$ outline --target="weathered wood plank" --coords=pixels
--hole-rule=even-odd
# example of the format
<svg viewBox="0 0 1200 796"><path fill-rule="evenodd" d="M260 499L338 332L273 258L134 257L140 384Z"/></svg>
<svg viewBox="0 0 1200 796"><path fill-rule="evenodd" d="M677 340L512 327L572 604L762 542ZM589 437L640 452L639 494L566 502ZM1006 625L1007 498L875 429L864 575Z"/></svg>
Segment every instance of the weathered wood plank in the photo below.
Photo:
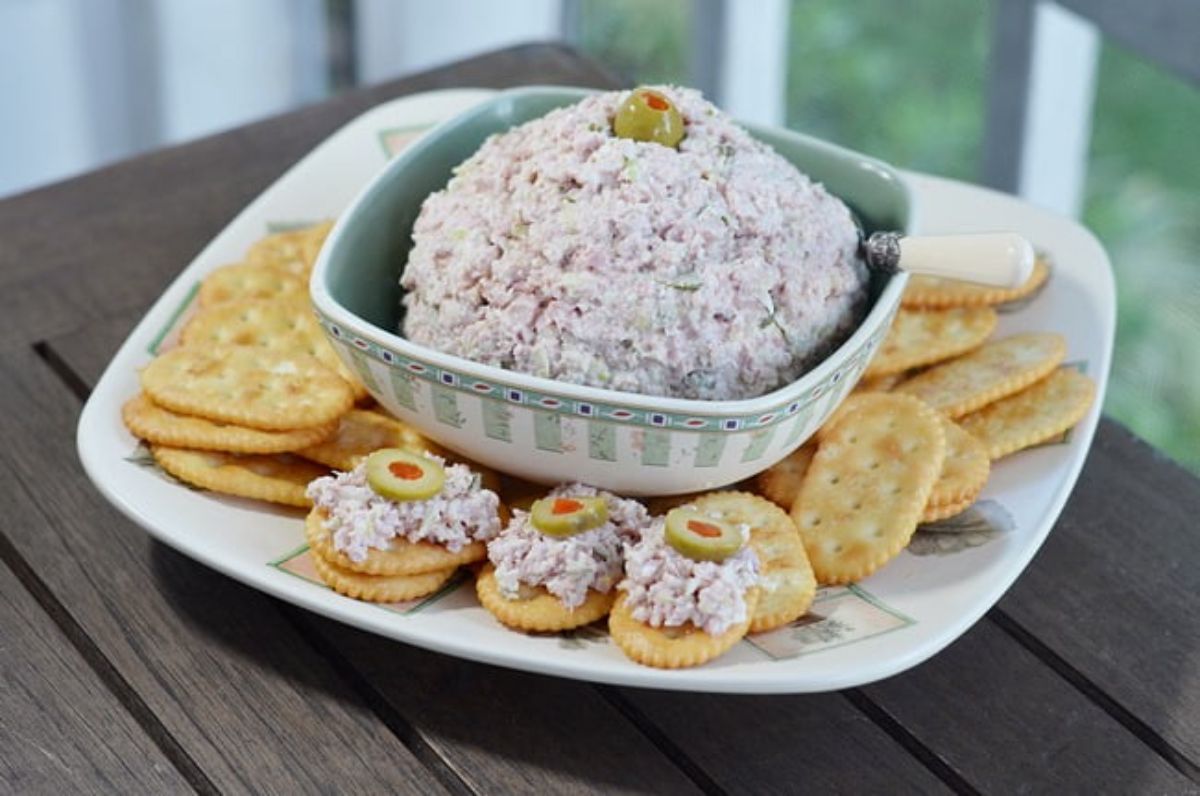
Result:
<svg viewBox="0 0 1200 796"><path fill-rule="evenodd" d="M1200 774L1200 584L1200 481L1121 427L1107 422L1098 434L1080 480L1062 518L1033 563L999 605L1003 612L1185 757L1184 769Z"/></svg>
<svg viewBox="0 0 1200 796"><path fill-rule="evenodd" d="M140 308L117 313L87 324L82 328L46 340L42 351L47 357L56 358L90 390L99 380L114 355L144 314L146 310Z"/></svg>
<svg viewBox="0 0 1200 796"><path fill-rule="evenodd" d="M288 624L274 602L157 544L112 509L89 487L76 458L73 438L79 404L30 349L0 350L0 438L0 473L11 487L0 492L0 514L13 519L4 528L13 546L112 665L213 783L222 790L312 792L333 787L366 790L385 784L391 790L419 793L440 792L439 781L381 722Z"/></svg>
<svg viewBox="0 0 1200 796"><path fill-rule="evenodd" d="M509 49L404 79L341 94L325 102L199 141L163 150L0 202L0 339L32 341L59 334L122 309L147 307L168 282L236 213L300 157L352 117L383 101L418 91L457 86L502 87L528 83L611 84L611 76L563 48L551 45L533 45Z"/></svg>
<svg viewBox="0 0 1200 796"><path fill-rule="evenodd" d="M1194 793L1194 785L1101 709L1072 688L1032 654L986 619L946 650L915 669L865 689L864 693L983 793L1011 793L1032 790L1048 793Z"/></svg>
<svg viewBox="0 0 1200 796"><path fill-rule="evenodd" d="M467 784L480 793L686 793L698 790L676 766L590 685L462 661L392 642L313 616L306 616L307 621L354 666L392 707L404 715Z"/></svg>
<svg viewBox="0 0 1200 796"><path fill-rule="evenodd" d="M731 793L853 793L926 794L951 792L939 779L840 695L828 694L779 697L694 694L623 689L619 693L677 746L695 759L715 784Z"/></svg>
<svg viewBox="0 0 1200 796"><path fill-rule="evenodd" d="M0 625L3 629L3 641L0 645L0 793L180 793L192 790L186 780L113 695L9 569L0 564Z"/></svg>

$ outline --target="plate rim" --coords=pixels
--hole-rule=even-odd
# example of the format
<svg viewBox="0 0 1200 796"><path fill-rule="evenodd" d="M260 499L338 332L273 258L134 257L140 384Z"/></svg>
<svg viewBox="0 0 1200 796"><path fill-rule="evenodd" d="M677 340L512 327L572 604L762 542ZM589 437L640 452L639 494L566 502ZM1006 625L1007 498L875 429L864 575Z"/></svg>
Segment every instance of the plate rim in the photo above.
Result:
<svg viewBox="0 0 1200 796"><path fill-rule="evenodd" d="M1032 209L1067 223L1083 233L1099 258L1094 274L1105 302L1101 309L1106 329L1097 375L1097 397L1087 416L1076 428L1081 445L1079 454L1073 457L1018 557L1000 576L988 582L985 599L980 599L930 640L908 646L904 652L812 683L783 666L769 666L752 677L741 674L731 678L719 669L701 668L671 672L635 666L596 672L587 663L564 665L554 658L545 659L472 645L469 639L446 639L379 611L377 616L361 609L374 607L311 586L260 561L248 562L215 556L203 545L158 527L130 495L124 494L106 469L108 450L99 450L90 443L99 424L114 419L102 413L101 406L129 369L123 362L131 358L185 293L212 250L235 223L259 211L276 185L320 155L331 139L406 102L414 103L453 96L486 98L491 90L454 89L410 95L380 104L347 122L284 172L231 219L162 292L125 339L97 382L80 415L75 444L86 474L105 499L154 538L185 555L255 589L321 615L382 636L457 657L542 674L617 685L715 693L791 693L831 691L884 679L921 663L957 639L995 605L1027 567L1057 521L1087 459L1101 413L1111 361L1115 331L1115 291L1111 263L1096 237L1075 221L1037 208ZM985 188L911 171L900 172L912 181L916 229L925 222L926 192L966 188L1018 202L1015 198Z"/></svg>

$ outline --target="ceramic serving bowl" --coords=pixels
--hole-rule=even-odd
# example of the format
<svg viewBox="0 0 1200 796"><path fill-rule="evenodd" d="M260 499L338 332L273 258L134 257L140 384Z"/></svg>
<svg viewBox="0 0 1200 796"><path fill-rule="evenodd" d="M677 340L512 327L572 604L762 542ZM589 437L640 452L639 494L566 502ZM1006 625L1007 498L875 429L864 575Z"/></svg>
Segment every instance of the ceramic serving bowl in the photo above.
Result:
<svg viewBox="0 0 1200 796"><path fill-rule="evenodd" d="M586 89L532 87L507 91L438 126L395 158L359 195L337 222L316 264L310 288L318 318L339 355L357 372L372 395L388 410L447 448L504 472L545 483L577 480L626 494L674 494L716 488L758 473L794 450L813 433L854 386L888 330L907 278L904 274L872 276L870 310L858 329L829 358L794 382L753 400L703 401L650 396L570 384L488 366L417 345L398 335L401 308L399 278L411 244L411 229L425 196L446 185L453 167L472 155L487 137L585 97ZM849 204L867 230L909 231L911 194L893 169L865 156L786 130L746 125L747 129Z"/></svg>

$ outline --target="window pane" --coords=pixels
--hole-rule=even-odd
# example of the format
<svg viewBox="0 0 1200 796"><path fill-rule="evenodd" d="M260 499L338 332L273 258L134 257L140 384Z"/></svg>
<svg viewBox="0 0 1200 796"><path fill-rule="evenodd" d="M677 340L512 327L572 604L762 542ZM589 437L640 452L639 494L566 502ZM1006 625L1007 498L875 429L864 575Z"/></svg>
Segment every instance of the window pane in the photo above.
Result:
<svg viewBox="0 0 1200 796"><path fill-rule="evenodd" d="M618 72L629 83L665 83L688 84L691 4L688 0L583 0L580 4L580 47L585 53Z"/></svg>
<svg viewBox="0 0 1200 796"><path fill-rule="evenodd" d="M1118 322L1115 358L1105 409L1155 445L1200 473L1200 257L1200 162L1194 133L1200 129L1200 91L1115 47L1105 46L1101 55L1086 194L1085 223L1100 237L1112 257L1118 286Z"/></svg>
<svg viewBox="0 0 1200 796"><path fill-rule="evenodd" d="M795 0L792 5L789 37L787 117L788 127L835 141L901 166L967 179L977 175L985 106L984 99L990 4L952 0L913 0L900 11L894 0L859 0L853 4L831 0Z"/></svg>

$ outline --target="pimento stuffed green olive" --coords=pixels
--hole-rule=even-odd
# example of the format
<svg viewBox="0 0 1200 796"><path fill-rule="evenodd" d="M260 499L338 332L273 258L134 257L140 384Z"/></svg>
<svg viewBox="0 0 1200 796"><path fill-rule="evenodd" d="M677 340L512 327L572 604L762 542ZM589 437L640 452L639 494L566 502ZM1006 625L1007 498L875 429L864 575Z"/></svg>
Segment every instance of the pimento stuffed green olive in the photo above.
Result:
<svg viewBox="0 0 1200 796"><path fill-rule="evenodd" d="M739 527L686 507L675 508L667 514L665 522L665 538L668 544L681 554L694 560L719 562L739 551L744 543L743 535Z"/></svg>
<svg viewBox="0 0 1200 796"><path fill-rule="evenodd" d="M437 495L441 490L445 480L444 468L437 462L424 456L399 449L382 449L374 452L366 459L366 475L368 484L372 490L381 496L396 501L424 500Z"/></svg>
<svg viewBox="0 0 1200 796"><path fill-rule="evenodd" d="M544 498L533 502L530 519L534 528L546 535L557 537L565 537L577 534L603 525L608 519L607 503L603 497L571 497L562 496Z"/></svg>
<svg viewBox="0 0 1200 796"><path fill-rule="evenodd" d="M674 103L661 92L645 88L636 88L621 103L614 119L613 126L614 133L619 137L645 142L653 142L675 149L684 137L684 122Z"/></svg>

